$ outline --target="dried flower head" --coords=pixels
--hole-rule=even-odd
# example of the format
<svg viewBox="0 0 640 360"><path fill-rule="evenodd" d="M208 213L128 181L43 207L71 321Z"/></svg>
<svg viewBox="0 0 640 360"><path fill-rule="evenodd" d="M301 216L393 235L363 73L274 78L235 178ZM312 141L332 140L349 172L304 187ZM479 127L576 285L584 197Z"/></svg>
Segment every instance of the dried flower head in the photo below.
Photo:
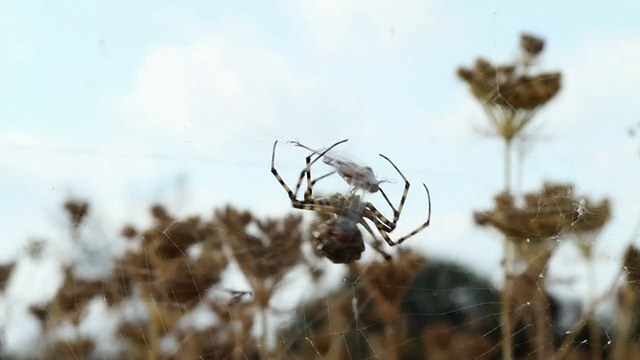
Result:
<svg viewBox="0 0 640 360"><path fill-rule="evenodd" d="M533 36L534 35L523 33L525 34L521 34L520 42L520 46L523 52L531 56L537 56L543 51L544 47L544 40L540 38Z"/></svg>
<svg viewBox="0 0 640 360"><path fill-rule="evenodd" d="M12 273L15 266L15 262L9 262L11 263L1 264L0 267L0 292L4 291L4 289Z"/></svg>
<svg viewBox="0 0 640 360"><path fill-rule="evenodd" d="M73 228L78 228L82 222L88 214L89 210L89 206L88 202L81 200L69 200L65 202L64 207L68 214Z"/></svg>
<svg viewBox="0 0 640 360"><path fill-rule="evenodd" d="M609 204L606 199L596 205L584 198L577 198L572 195L573 190L572 185L545 183L541 192L526 194L524 198L525 207L516 207L510 194L502 193L497 196L494 210L475 213L475 220L478 225L490 225L498 229L510 239L519 241L526 240L547 239L557 236L566 230L573 231L590 231L602 227L609 217Z"/></svg>
<svg viewBox="0 0 640 360"><path fill-rule="evenodd" d="M384 320L386 324L393 324L397 319L400 303L413 282L416 274L426 263L426 259L413 251L405 249L400 249L398 253L397 259L392 262L376 262L366 265L361 264L357 265L352 265L350 268L354 275L361 278L367 293L373 300L376 306L379 316Z"/></svg>
<svg viewBox="0 0 640 360"><path fill-rule="evenodd" d="M557 72L531 74L529 68L533 61L542 51L544 47L543 40L526 34L521 37L521 48L524 54L522 58L504 65L494 65L482 58L477 59L472 68L458 68L457 76L468 84L471 92L484 108L489 116L492 133L501 137L508 142L520 135L531 121L536 110L556 96L561 86L561 74Z"/></svg>
<svg viewBox="0 0 640 360"><path fill-rule="evenodd" d="M128 239L134 239L138 234L137 230L131 225L126 225L126 226L122 228L121 233L122 236Z"/></svg>

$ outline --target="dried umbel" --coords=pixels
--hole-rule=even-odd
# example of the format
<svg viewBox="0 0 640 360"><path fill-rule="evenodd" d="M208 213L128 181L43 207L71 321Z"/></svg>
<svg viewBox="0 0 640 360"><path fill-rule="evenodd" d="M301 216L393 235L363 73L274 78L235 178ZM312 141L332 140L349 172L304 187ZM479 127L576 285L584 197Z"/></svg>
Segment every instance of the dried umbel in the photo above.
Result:
<svg viewBox="0 0 640 360"><path fill-rule="evenodd" d="M89 203L85 201L81 200L69 200L64 203L64 208L69 216L69 220L71 221L71 225L75 228L79 227L82 222L87 216L89 213Z"/></svg>
<svg viewBox="0 0 640 360"><path fill-rule="evenodd" d="M476 223L483 226L490 225L498 229L510 239L517 241L544 239L555 237L566 231L590 231L601 228L610 216L608 199L596 204L585 198L573 197L571 185L546 183L541 192L528 194L524 196L525 203L524 207L516 207L510 194L502 193L496 197L496 205L494 210L479 212L474 213Z"/></svg>
<svg viewBox="0 0 640 360"><path fill-rule="evenodd" d="M388 324L392 324L397 318L400 307L400 303L414 280L416 273L426 265L426 259L416 253L406 249L399 249L398 256L393 262L376 262L366 265L351 266L351 271L355 273L353 275L361 278L365 289L368 295L373 299L380 317Z"/></svg>
<svg viewBox="0 0 640 360"><path fill-rule="evenodd" d="M4 291L4 289L10 277L15 266L15 262L9 262L11 263L1 264L0 267L0 292Z"/></svg>
<svg viewBox="0 0 640 360"><path fill-rule="evenodd" d="M520 46L523 52L531 56L537 56L543 51L544 47L544 40L536 37L530 34L521 34L520 42Z"/></svg>
<svg viewBox="0 0 640 360"><path fill-rule="evenodd" d="M492 133L499 136L509 143L523 132L532 119L536 111L557 95L561 86L561 74L557 72L531 73L530 66L544 48L543 40L526 34L521 37L522 58L503 65L495 65L482 58L477 59L474 66L470 68L459 67L457 71L458 77L469 84L471 93L485 109L491 121Z"/></svg>
<svg viewBox="0 0 640 360"><path fill-rule="evenodd" d="M301 246L303 239L300 227L302 219L297 216L287 216L280 220L270 219L262 221L244 215L230 208L223 213L217 213L218 228L225 231L226 244L230 247L232 253L245 275L262 279L273 277L280 277L301 259ZM248 225L253 225L258 231L250 231Z"/></svg>
<svg viewBox="0 0 640 360"><path fill-rule="evenodd" d="M137 230L131 225L127 225L121 229L121 235L126 238L129 239L134 239L138 234Z"/></svg>
<svg viewBox="0 0 640 360"><path fill-rule="evenodd" d="M228 232L244 232L246 228L254 219L251 213L247 211L239 211L231 206L227 206L223 209L215 210L215 219L214 226L223 228Z"/></svg>
<svg viewBox="0 0 640 360"><path fill-rule="evenodd" d="M194 260L188 257L179 258L157 264L155 274L160 292L166 296L165 301L188 308L194 305L201 300L209 288L220 281L220 274L227 264L214 257L207 255Z"/></svg>
<svg viewBox="0 0 640 360"><path fill-rule="evenodd" d="M73 267L66 267L64 271L64 280L62 285L59 289L54 299L54 304L62 310L62 312L67 313L84 307L88 301L99 294L104 294L104 282L101 280L87 280L77 277Z"/></svg>
<svg viewBox="0 0 640 360"><path fill-rule="evenodd" d="M158 236L157 239L159 242L157 251L162 252L161 248L170 248L166 249L171 253L178 252L177 257L184 257L188 248L192 245L200 241L198 230L194 224L182 221L174 221L168 225L168 226L163 232L163 236ZM176 249L174 250L168 250L170 249Z"/></svg>
<svg viewBox="0 0 640 360"><path fill-rule="evenodd" d="M561 74L556 72L529 75L516 72L514 65L502 66L495 66L483 59L477 59L474 69L458 68L458 76L469 84L472 94L483 104L490 106L498 106L506 111L522 109L531 110L543 105L554 97L560 89Z"/></svg>
<svg viewBox="0 0 640 360"><path fill-rule="evenodd" d="M30 312L39 319L43 328L51 321L56 324L66 319L70 320L72 324L77 325L81 320L87 304L93 299L104 299L109 306L113 306L129 295L123 287L125 284L114 279L84 279L76 275L73 267L67 266L64 270L64 280L53 299L47 303L30 307Z"/></svg>

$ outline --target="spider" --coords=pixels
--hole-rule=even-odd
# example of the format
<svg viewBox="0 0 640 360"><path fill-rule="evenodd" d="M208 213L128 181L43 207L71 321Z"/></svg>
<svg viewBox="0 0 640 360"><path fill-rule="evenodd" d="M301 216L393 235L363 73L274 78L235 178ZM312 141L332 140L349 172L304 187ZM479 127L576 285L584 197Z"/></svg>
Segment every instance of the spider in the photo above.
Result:
<svg viewBox="0 0 640 360"><path fill-rule="evenodd" d="M391 260L391 256L383 250L381 242L374 233L371 227L365 220L369 220L388 245L392 247L397 245L412 237L429 226L431 217L431 202L429 190L425 184L423 185L427 193L428 205L428 213L427 220L413 231L395 241L390 238L389 234L395 229L407 197L410 185L408 180L391 160L382 154L378 154L389 162L404 180L405 188L397 210L385 195L385 199L394 212L393 220L390 220L379 212L374 205L369 202L364 202L362 197L357 192L355 187L346 195L338 193L322 198L314 198L312 193L314 184L332 173L311 180L311 166L333 148L347 141L346 139L334 144L320 153L314 151L306 157L306 166L301 172L294 192L283 180L275 168L275 155L277 140L273 146L271 164L271 172L288 194L293 208L316 211L323 221L317 227L312 236L315 251L335 263L350 263L360 258L364 248L364 241L361 233L357 226L359 224L371 235L374 242L371 246L387 260ZM305 178L307 183L307 188L302 200L297 199L298 192Z"/></svg>

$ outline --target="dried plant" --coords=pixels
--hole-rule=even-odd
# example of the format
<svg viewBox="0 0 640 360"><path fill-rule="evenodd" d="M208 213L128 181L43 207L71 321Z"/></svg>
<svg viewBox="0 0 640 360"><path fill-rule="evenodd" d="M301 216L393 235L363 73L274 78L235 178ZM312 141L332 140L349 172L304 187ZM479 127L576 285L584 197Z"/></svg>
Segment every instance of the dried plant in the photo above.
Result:
<svg viewBox="0 0 640 360"><path fill-rule="evenodd" d="M63 270L63 282L54 298L46 304L32 305L29 312L41 322L45 336L51 339L46 350L62 358L85 358L95 353L96 349L92 339L78 337L74 339L55 339L55 330L65 323L77 326L84 320L88 303L94 299L103 301L113 311L128 302L142 300L146 307L146 313L122 322L116 335L123 344L122 355L129 358L166 359L171 358L242 359L260 353L262 358L268 358L266 333L258 341L248 334L254 326L254 317L269 308L271 299L282 279L295 265L308 263L300 250L304 237L300 218L291 216L281 219L257 220L249 212L241 212L229 207L219 211L209 221L195 216L180 221L163 206L156 204L149 209L154 223L148 230L139 230L128 224L120 233L134 245L121 258L114 261L110 276L103 278L86 278L78 273L76 266L70 265ZM253 287L248 291L232 291L230 300L217 300L209 296L209 290L219 284L222 274L232 260L237 263ZM197 307L204 305L220 319L208 328L191 328L180 325L184 316ZM87 218L89 206L87 201L71 200L63 205L68 214L73 240L77 239L77 232ZM165 338L173 338L180 347L174 355L163 352L159 343ZM14 265L6 266L7 277ZM253 295L253 301L245 300L247 294Z"/></svg>
<svg viewBox="0 0 640 360"><path fill-rule="evenodd" d="M68 200L64 205L65 210L66 210L69 217L72 228L77 229L85 219L88 215L89 211L89 206L88 202L81 200Z"/></svg>
<svg viewBox="0 0 640 360"><path fill-rule="evenodd" d="M82 338L78 338L72 341L58 340L53 345L53 351L56 355L56 359L73 360L81 359L85 358L89 358L92 353L94 349L95 345L94 341L92 339Z"/></svg>
<svg viewBox="0 0 640 360"><path fill-rule="evenodd" d="M0 293L2 293L3 292L10 277L15 266L15 262L8 262L10 263L2 264L0 266Z"/></svg>
<svg viewBox="0 0 640 360"><path fill-rule="evenodd" d="M566 184L545 183L541 191L524 195L524 207L515 206L515 199L509 193L502 193L496 197L494 210L474 213L477 225L494 227L502 233L515 250L514 260L525 265L525 271L521 274L508 273L510 298L507 303L515 302L514 307L518 309L528 309L529 314L518 314L530 317L535 321L537 338L536 351L542 352L541 357L552 356L549 319L548 310L549 305L545 294L548 262L557 244L555 240L562 235L574 233L579 234L596 231L602 228L610 216L610 208L608 200L595 203L583 197L578 198L573 195L573 186Z"/></svg>
<svg viewBox="0 0 640 360"><path fill-rule="evenodd" d="M105 278L86 278L73 263L63 269L64 278L58 292L49 303L30 306L30 313L42 323L46 355L39 358L88 358L99 355L96 340L76 331L75 337L61 338L55 335L61 325L76 327L84 322L90 301L101 301L114 313L133 302L142 301L144 311L119 323L115 336L122 347L120 353L108 357L135 359L271 359L290 358L345 359L378 357L404 359L439 358L494 358L501 355L498 336L498 292L487 283L469 280L472 275L430 262L408 249L401 249L392 262L354 263L349 266L347 279L341 289L295 309L278 309L272 300L288 273L295 267L306 266L312 279L320 279L324 271L301 250L311 230L304 227L299 217L289 216L278 219L256 219L251 213L228 207L217 210L212 218L193 217L179 219L158 204L152 208L154 223L146 230L127 226L129 250L113 263L112 271ZM513 198L499 196L494 210L478 214L480 221L516 236L539 234L529 243L540 242L552 232L597 231L597 224L604 224L609 215L608 202L593 203L583 198L572 198L569 186L548 184L539 193L525 195L524 206L515 206ZM265 327L265 315L280 310L300 313L294 325L280 333L275 347L270 347L266 332L257 338L251 335L256 326ZM531 313L515 310L513 319L516 330L512 340L518 356L535 354L537 336L526 324L535 321ZM528 273L513 278L513 302L519 304L541 292ZM251 285L249 289L219 289L222 274L235 261ZM216 320L207 326L193 326L184 320L197 309L212 311ZM577 342L568 342L563 354L574 356ZM224 299L210 296L213 288L228 294ZM636 342L626 341L621 351L633 351ZM176 347L169 352L160 345L169 339ZM544 219L538 226L526 221L526 216ZM635 284L635 272L628 271L629 284ZM629 252L627 266L633 268L633 253ZM469 303L458 303L461 290ZM527 244L526 240L514 238L513 242ZM523 247L518 250L534 253L533 249ZM545 310L531 305L537 313Z"/></svg>
<svg viewBox="0 0 640 360"><path fill-rule="evenodd" d="M622 285L618 291L617 303L618 307L617 312L617 340L614 346L613 358L617 360L627 358L628 354L632 353L633 344L629 341L632 336L633 330L638 328L640 324L637 317L639 313L640 301L640 251L633 245L629 245L625 253L622 266L626 277L626 283Z"/></svg>
<svg viewBox="0 0 640 360"><path fill-rule="evenodd" d="M410 250L400 249L396 258L391 262L376 262L369 264L350 265L351 274L362 281L362 285L375 306L376 312L384 325L385 345L389 359L398 359L397 349L400 343L397 336L400 332L400 305L414 279L416 272L426 264L426 259Z"/></svg>
<svg viewBox="0 0 640 360"><path fill-rule="evenodd" d="M515 140L524 136L525 132L538 110L556 96L560 89L561 79L561 74L557 72L530 74L530 66L541 53L544 47L544 40L524 33L521 37L521 49L523 57L505 65L493 65L487 60L479 58L473 68L460 67L457 71L458 76L469 85L471 93L482 106L486 113L493 133L503 139L505 143L505 169L504 173L505 183L505 192L511 192L511 157L512 145Z"/></svg>
<svg viewBox="0 0 640 360"><path fill-rule="evenodd" d="M525 131L530 125L537 111L551 100L560 90L561 74L557 72L531 74L531 66L544 50L544 40L530 34L522 34L520 40L521 57L504 65L494 65L482 58L477 59L473 68L460 67L457 71L458 77L467 83L472 94L484 109L490 124L492 133L500 137L504 142L504 191L496 201L510 209L513 201L511 191L512 168L511 163L513 143L516 140L525 138ZM515 242L505 240L505 270L502 313L503 321L503 356L508 360L512 359L511 329L512 321L510 314L511 286L509 275L515 265ZM544 236L548 227L544 225L535 229L537 222L529 223L529 229L521 228L516 221L527 219L519 219L519 214L506 219L476 217L476 222L480 224L491 220L506 236L521 237L528 230L532 230L531 236Z"/></svg>

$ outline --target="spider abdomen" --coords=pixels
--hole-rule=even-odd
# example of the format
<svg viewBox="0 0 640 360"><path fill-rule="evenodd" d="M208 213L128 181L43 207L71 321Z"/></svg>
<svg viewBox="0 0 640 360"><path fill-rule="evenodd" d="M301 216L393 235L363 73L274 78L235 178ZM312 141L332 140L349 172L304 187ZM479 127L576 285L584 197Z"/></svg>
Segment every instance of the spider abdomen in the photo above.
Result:
<svg viewBox="0 0 640 360"><path fill-rule="evenodd" d="M334 216L333 218L320 224L312 234L312 242L315 252L319 255L324 256L335 263L350 263L356 260L360 259L361 255L365 248L364 241L361 232L351 219L338 216Z"/></svg>

